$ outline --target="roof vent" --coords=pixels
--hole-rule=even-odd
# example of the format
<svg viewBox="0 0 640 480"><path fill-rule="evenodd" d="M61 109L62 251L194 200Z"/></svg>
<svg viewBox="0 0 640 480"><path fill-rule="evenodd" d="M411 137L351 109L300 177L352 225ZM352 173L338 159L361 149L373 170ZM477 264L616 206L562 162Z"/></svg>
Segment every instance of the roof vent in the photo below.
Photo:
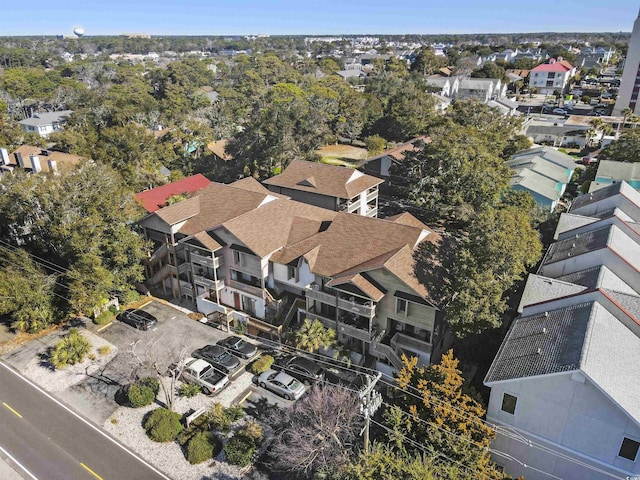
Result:
<svg viewBox="0 0 640 480"><path fill-rule="evenodd" d="M571 256L571 252L568 252L567 255L569 258Z"/></svg>
<svg viewBox="0 0 640 480"><path fill-rule="evenodd" d="M544 334L548 333L547 332L547 331L546 327L543 327L542 332Z"/></svg>
<svg viewBox="0 0 640 480"><path fill-rule="evenodd" d="M572 248L575 248L576 246L576 244L574 243L572 243Z"/></svg>
<svg viewBox="0 0 640 480"><path fill-rule="evenodd" d="M540 355L542 354L542 349L540 348L537 349L537 354Z"/></svg>
<svg viewBox="0 0 640 480"><path fill-rule="evenodd" d="M545 317L548 317L548 311L545 311L544 314Z"/></svg>

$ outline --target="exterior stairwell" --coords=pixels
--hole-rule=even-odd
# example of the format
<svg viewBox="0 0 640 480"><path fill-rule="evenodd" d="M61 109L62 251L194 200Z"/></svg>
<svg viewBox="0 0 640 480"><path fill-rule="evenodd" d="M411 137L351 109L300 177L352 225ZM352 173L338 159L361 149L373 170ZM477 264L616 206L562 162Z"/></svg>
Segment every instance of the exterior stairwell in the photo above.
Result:
<svg viewBox="0 0 640 480"><path fill-rule="evenodd" d="M372 350L379 355L385 356L397 370L401 370L404 365L401 359L392 347L383 343L372 343Z"/></svg>

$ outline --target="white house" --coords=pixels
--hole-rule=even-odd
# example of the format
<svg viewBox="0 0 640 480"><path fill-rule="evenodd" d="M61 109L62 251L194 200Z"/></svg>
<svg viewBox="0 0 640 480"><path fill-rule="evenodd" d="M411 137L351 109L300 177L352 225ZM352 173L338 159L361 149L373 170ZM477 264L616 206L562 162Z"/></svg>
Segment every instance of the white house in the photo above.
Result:
<svg viewBox="0 0 640 480"><path fill-rule="evenodd" d="M63 125L67 120L67 117L73 113L71 110L52 112L45 112L37 113L28 119L17 122L24 126L25 131L37 134L42 137L46 137L50 134L58 131L62 129Z"/></svg>
<svg viewBox="0 0 640 480"><path fill-rule="evenodd" d="M640 360L640 193L623 182L582 196L575 200L568 212L561 216L555 235L558 241L550 246L536 275L529 275L518 309L522 316L514 320L485 379L485 384L492 388L486 419L497 426L497 436L492 445L495 460L511 476L524 476L528 479L560 478L570 480L587 479L634 478L640 474Z"/></svg>
<svg viewBox="0 0 640 480"><path fill-rule="evenodd" d="M564 92L568 84L568 80L576 74L576 67L564 60L560 59L557 60L552 58L548 63L538 65L531 70L529 76L529 87L535 87L539 94L552 95L555 91Z"/></svg>

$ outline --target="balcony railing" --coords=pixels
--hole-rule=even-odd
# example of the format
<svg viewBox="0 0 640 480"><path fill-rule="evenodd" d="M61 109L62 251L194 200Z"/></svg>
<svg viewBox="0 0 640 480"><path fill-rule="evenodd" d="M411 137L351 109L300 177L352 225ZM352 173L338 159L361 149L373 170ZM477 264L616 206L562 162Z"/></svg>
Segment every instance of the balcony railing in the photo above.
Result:
<svg viewBox="0 0 640 480"><path fill-rule="evenodd" d="M245 292L258 297L263 298L263 292L261 288L247 284L234 280L226 280L225 282L231 287Z"/></svg>
<svg viewBox="0 0 640 480"><path fill-rule="evenodd" d="M306 292L306 296L311 299L317 300L329 305L333 306L337 306L337 298L335 295L318 290L308 289Z"/></svg>
<svg viewBox="0 0 640 480"><path fill-rule="evenodd" d="M356 303L356 302L348 300L338 298L338 302L337 306L341 309L367 317L371 318L375 316L375 306L372 302L370 305Z"/></svg>
<svg viewBox="0 0 640 480"><path fill-rule="evenodd" d="M193 275L194 283L195 283L211 288L215 290L221 290L224 286L224 280L217 280L204 275Z"/></svg>
<svg viewBox="0 0 640 480"><path fill-rule="evenodd" d="M360 328L359 326L340 322L338 323L337 331L347 336L362 340L366 342L370 342L372 338L371 332L370 334L368 327L364 328Z"/></svg>
<svg viewBox="0 0 640 480"><path fill-rule="evenodd" d="M396 350L399 348L407 348L426 354L431 354L432 348L432 344L422 340L397 332L392 338L390 343L392 348Z"/></svg>
<svg viewBox="0 0 640 480"><path fill-rule="evenodd" d="M169 265L169 268L170 272L174 274L179 275L186 272L191 270L191 264L189 263L181 263L177 268L173 265Z"/></svg>
<svg viewBox="0 0 640 480"><path fill-rule="evenodd" d="M382 343L372 343L372 351L377 354L386 357L398 371L403 368L403 363L401 359L391 347Z"/></svg>
<svg viewBox="0 0 640 480"><path fill-rule="evenodd" d="M220 257L214 256L206 256L202 255L192 252L191 257L192 262L206 266L211 267L215 269L220 267Z"/></svg>
<svg viewBox="0 0 640 480"><path fill-rule="evenodd" d="M366 202L368 203L378 197L378 190L375 190L375 191L367 193L366 198Z"/></svg>

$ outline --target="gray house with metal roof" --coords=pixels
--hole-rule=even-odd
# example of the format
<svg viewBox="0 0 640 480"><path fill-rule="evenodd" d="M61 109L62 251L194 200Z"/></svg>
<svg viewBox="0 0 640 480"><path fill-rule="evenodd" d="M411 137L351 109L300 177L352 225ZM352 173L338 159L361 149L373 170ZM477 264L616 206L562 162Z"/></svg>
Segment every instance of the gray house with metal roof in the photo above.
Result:
<svg viewBox="0 0 640 480"><path fill-rule="evenodd" d="M71 110L63 110L65 111L35 113L32 117L19 122L27 132L35 133L42 137L46 137L50 134L62 129L63 124L67 122L67 117L73 113Z"/></svg>

